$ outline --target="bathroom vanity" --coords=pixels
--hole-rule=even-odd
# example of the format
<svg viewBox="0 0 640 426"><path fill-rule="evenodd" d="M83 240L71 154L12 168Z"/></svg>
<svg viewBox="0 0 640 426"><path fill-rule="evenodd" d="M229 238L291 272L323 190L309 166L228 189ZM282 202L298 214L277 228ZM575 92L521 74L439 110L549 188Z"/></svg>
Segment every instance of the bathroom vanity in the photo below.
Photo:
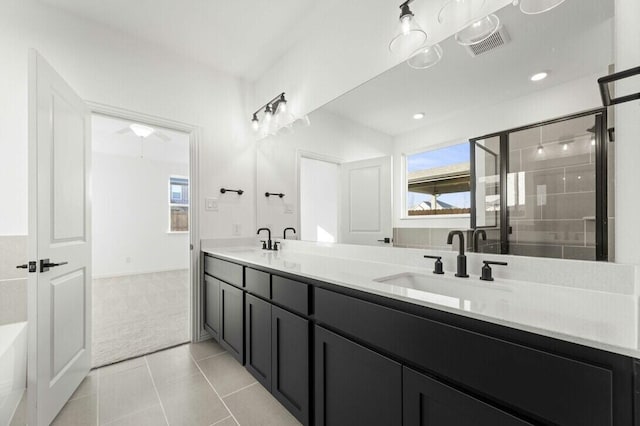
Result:
<svg viewBox="0 0 640 426"><path fill-rule="evenodd" d="M430 262L421 260L424 250L377 248L367 248L364 255L385 257L384 251L406 251L401 255L415 264L373 261L345 254L359 248L321 247L318 251L310 250L311 243L285 242L284 250L277 252L241 247L203 249L204 324L206 329L302 423L318 425L476 425L636 425L640 389L637 335L637 298L632 290L608 291L571 285L533 283L496 277L494 282L479 281L478 259L472 259L468 279L452 277L453 253L444 253L445 275L432 275ZM601 264L607 274L636 274L632 266ZM586 270L595 263L580 262Z"/></svg>

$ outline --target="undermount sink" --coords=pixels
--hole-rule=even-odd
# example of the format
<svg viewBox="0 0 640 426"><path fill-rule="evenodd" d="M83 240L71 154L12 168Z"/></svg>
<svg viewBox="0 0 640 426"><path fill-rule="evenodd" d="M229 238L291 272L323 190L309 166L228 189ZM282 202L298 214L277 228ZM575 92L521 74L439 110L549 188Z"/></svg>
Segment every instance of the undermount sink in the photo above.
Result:
<svg viewBox="0 0 640 426"><path fill-rule="evenodd" d="M389 276L377 278L374 281L400 287L404 289L413 290L456 297L474 296L488 290L496 290L509 291L508 287L494 282L490 284L480 281L477 277L461 278L457 278L452 275L422 274L418 273L407 272Z"/></svg>
<svg viewBox="0 0 640 426"><path fill-rule="evenodd" d="M414 273L401 273L399 274L374 279L374 281L401 287L420 290L431 291L442 285L444 281L450 282L453 279L440 275L429 275Z"/></svg>

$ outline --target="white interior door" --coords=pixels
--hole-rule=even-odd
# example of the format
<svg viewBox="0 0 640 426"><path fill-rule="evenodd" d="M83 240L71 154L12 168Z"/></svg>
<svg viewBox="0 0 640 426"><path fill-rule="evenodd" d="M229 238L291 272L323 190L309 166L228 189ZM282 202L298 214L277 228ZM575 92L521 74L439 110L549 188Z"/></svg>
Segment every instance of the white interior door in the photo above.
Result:
<svg viewBox="0 0 640 426"><path fill-rule="evenodd" d="M340 235L339 242L350 244L381 245L390 243L392 236L392 178L391 174L392 160L390 156L341 164L340 181L341 190L340 217Z"/></svg>
<svg viewBox="0 0 640 426"><path fill-rule="evenodd" d="M90 114L85 104L44 59L33 49L29 55L29 259L37 261L37 271L29 274L28 311L29 332L28 383L29 425L49 425L90 370L91 353L91 224L89 184L91 152L90 145ZM47 260L54 265L43 268Z"/></svg>

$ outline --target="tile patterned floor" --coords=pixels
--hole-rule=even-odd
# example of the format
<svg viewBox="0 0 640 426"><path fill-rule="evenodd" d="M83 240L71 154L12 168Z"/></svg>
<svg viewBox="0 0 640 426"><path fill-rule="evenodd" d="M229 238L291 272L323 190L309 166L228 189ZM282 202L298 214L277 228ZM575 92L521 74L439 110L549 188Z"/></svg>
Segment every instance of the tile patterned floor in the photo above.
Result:
<svg viewBox="0 0 640 426"><path fill-rule="evenodd" d="M53 426L182 426L235 426L276 426L299 425L298 421L278 402L233 358L213 340L199 343L184 345L94 370L83 382L54 421ZM22 402L11 426L24 426L24 406Z"/></svg>
<svg viewBox="0 0 640 426"><path fill-rule="evenodd" d="M99 366L138 356L189 341L189 270L180 270L97 279L93 280L92 351L92 366Z"/></svg>

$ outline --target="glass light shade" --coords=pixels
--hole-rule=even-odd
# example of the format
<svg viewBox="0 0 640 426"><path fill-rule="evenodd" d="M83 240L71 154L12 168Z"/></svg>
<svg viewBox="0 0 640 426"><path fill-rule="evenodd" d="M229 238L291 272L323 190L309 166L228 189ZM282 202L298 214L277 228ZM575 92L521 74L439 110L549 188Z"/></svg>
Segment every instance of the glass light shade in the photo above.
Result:
<svg viewBox="0 0 640 426"><path fill-rule="evenodd" d="M389 45L389 50L394 54L400 57L406 58L426 41L427 35L416 22L412 14L408 14L403 16L400 20L400 26L396 34L391 41Z"/></svg>
<svg viewBox="0 0 640 426"><path fill-rule="evenodd" d="M441 8L438 15L438 22L441 24L446 24L451 28L460 28L466 25L476 17L478 12L484 5L486 0L448 0Z"/></svg>
<svg viewBox="0 0 640 426"><path fill-rule="evenodd" d="M259 129L259 121L257 120L252 120L252 128L255 132L256 131Z"/></svg>
<svg viewBox="0 0 640 426"><path fill-rule="evenodd" d="M151 135L155 130L153 128L135 123L130 125L130 128L136 136L140 137L145 138Z"/></svg>
<svg viewBox="0 0 640 426"><path fill-rule="evenodd" d="M487 39L497 31L500 23L499 18L495 15L492 14L476 20L468 25L457 33L456 33L455 38L458 44L466 46L479 43Z"/></svg>
<svg viewBox="0 0 640 426"><path fill-rule="evenodd" d="M424 69L429 68L439 63L442 58L443 54L443 50L439 44L435 44L430 46L424 46L416 50L412 55L407 61L407 63L411 68L418 69Z"/></svg>
<svg viewBox="0 0 640 426"><path fill-rule="evenodd" d="M528 14L538 14L546 12L562 4L566 0L520 0L520 9L523 13Z"/></svg>

